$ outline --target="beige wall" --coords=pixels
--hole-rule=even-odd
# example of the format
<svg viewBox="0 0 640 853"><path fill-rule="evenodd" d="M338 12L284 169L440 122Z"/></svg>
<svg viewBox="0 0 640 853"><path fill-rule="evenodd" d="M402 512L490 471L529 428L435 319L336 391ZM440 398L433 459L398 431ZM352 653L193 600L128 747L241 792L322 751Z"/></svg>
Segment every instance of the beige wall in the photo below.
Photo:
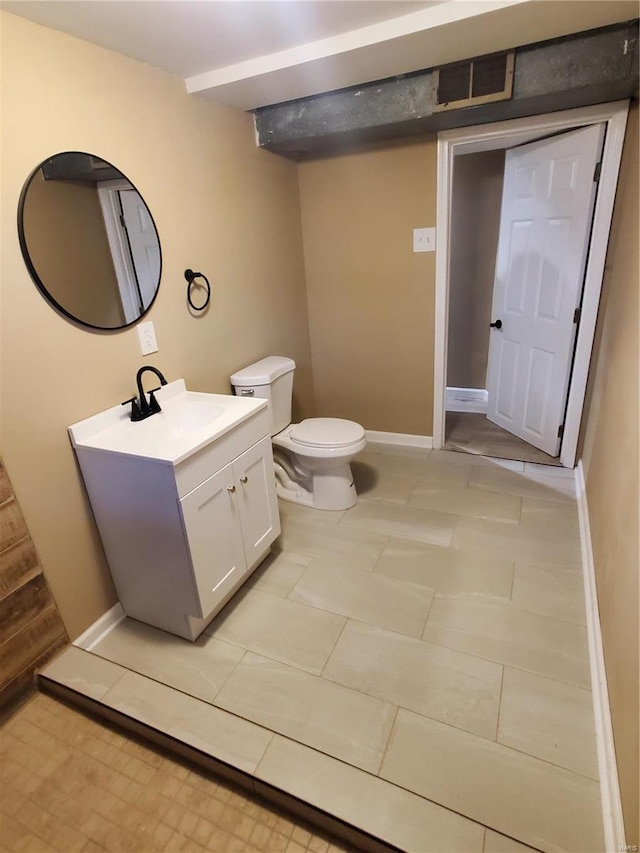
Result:
<svg viewBox="0 0 640 853"><path fill-rule="evenodd" d="M432 435L435 253L412 253L412 229L435 225L435 194L436 150L435 140L301 164L299 176L312 354L317 407L319 415L351 418L369 429L423 435Z"/></svg>
<svg viewBox="0 0 640 853"><path fill-rule="evenodd" d="M608 253L596 344L590 378L590 399L585 419L583 458L608 685L628 844L639 844L638 819L638 717L639 621L638 617L639 559L639 328L638 199L638 105L630 113Z"/></svg>
<svg viewBox="0 0 640 853"><path fill-rule="evenodd" d="M486 382L494 276L498 242L505 153L501 150L476 153L456 157L454 164L451 215L451 246L447 372L447 386L486 389Z"/></svg>
<svg viewBox="0 0 640 853"><path fill-rule="evenodd" d="M230 372L269 353L293 356L299 366L296 376L298 411L312 411L312 388L296 165L256 148L252 116L186 94L183 82L149 67L2 12L2 454L13 485L68 632L74 638L115 602L115 596L67 435L66 426L132 396L136 370L146 362L159 367L169 379L183 377L194 390L227 392ZM50 155L65 150L87 150L115 164L135 183L153 213L163 249L163 277L158 297L147 318L154 321L160 352L141 357L135 328L102 334L78 327L55 312L31 282L21 256L15 226L19 192L32 169ZM207 313L194 319L187 310L183 272L187 266L207 273L213 288L212 304Z"/></svg>

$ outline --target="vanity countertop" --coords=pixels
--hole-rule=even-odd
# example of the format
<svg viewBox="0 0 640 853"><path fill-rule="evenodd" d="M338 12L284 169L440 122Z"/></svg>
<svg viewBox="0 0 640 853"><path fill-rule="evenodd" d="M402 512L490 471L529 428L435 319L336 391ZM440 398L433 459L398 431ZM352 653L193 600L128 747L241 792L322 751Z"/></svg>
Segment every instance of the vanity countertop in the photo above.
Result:
<svg viewBox="0 0 640 853"><path fill-rule="evenodd" d="M129 406L117 405L68 427L74 448L91 448L117 454L161 461L176 465L224 435L268 406L268 400L228 395L188 391L182 378L164 386L156 392L156 397L163 410L141 421L131 422Z"/></svg>

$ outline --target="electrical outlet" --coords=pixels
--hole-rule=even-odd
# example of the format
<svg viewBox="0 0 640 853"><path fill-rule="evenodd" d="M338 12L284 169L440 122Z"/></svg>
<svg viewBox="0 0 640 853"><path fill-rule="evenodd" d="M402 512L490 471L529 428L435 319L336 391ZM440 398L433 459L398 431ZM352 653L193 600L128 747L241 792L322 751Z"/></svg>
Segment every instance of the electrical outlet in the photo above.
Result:
<svg viewBox="0 0 640 853"><path fill-rule="evenodd" d="M139 339L142 354L144 355L156 352L158 351L158 347L153 323L149 321L144 323L140 323L137 327L137 331Z"/></svg>
<svg viewBox="0 0 640 853"><path fill-rule="evenodd" d="M436 230L433 226L432 228L419 228L413 230L413 252L435 252Z"/></svg>

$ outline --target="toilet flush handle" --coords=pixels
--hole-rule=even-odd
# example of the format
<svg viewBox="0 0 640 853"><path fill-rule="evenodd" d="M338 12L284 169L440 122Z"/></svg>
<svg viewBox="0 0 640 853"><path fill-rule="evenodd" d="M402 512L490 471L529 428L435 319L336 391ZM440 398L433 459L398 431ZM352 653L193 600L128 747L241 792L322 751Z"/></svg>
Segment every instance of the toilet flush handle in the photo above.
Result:
<svg viewBox="0 0 640 853"><path fill-rule="evenodd" d="M252 387L248 389L241 389L240 394L240 396L252 397L255 395L255 391Z"/></svg>

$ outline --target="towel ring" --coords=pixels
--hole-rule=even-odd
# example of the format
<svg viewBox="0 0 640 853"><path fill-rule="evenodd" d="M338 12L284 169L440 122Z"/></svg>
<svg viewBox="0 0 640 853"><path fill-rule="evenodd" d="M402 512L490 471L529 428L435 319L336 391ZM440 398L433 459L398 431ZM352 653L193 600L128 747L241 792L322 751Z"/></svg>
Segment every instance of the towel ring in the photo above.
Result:
<svg viewBox="0 0 640 853"><path fill-rule="evenodd" d="M210 301L211 289L209 281L203 273L199 272L195 272L188 268L184 273L184 277L188 283L187 292L187 299L190 306L194 311L202 311L207 307ZM202 286L201 283L195 280L200 278L203 279L206 287L206 297L204 303L198 307L192 300L191 288L195 284Z"/></svg>

